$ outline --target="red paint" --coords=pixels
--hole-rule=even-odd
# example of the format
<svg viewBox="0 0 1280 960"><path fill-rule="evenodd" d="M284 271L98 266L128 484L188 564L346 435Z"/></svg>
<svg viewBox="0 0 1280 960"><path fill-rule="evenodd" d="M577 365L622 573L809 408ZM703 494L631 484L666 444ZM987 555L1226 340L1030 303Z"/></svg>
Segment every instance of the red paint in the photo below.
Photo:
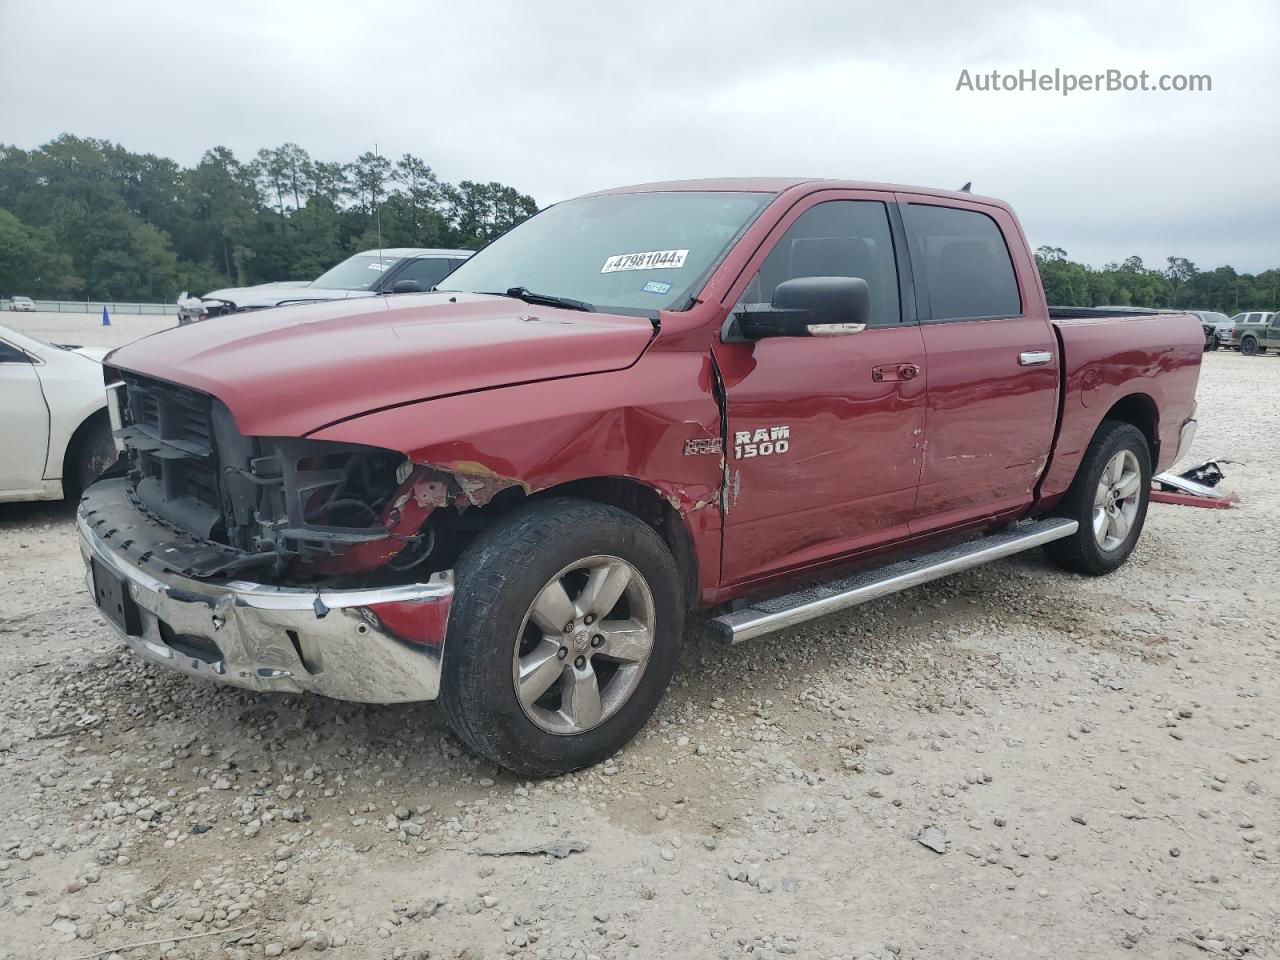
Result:
<svg viewBox="0 0 1280 960"><path fill-rule="evenodd" d="M532 494L591 478L627 478L654 491L677 510L694 544L702 604L722 601L834 562L880 552L1000 519L1044 512L1066 491L1090 438L1113 405L1137 395L1156 410L1160 469L1175 455L1180 428L1192 412L1203 336L1195 319L1187 315L1050 322L1027 241L1007 204L966 194L868 183L789 180L728 180L643 185L616 190L755 190L775 196L708 278L690 310L662 313L658 335L645 318L577 313L477 295L428 295L356 300L230 316L153 336L112 353L113 364L209 391L229 406L244 434L306 436L391 448L447 473L479 480L485 493L513 484ZM805 208L829 198L920 201L984 212L998 222L1012 255L1024 308L1020 318L875 328L850 337L722 344L719 334L726 315L782 232ZM734 460L734 433L782 425L790 427L788 455ZM717 439L727 429L726 455L684 455L685 441ZM1054 362L1041 368L1018 365L1019 352L1051 350ZM713 356L723 381L728 420L722 425Z"/></svg>
<svg viewBox="0 0 1280 960"><path fill-rule="evenodd" d="M396 601L374 604L362 609L374 617L386 632L406 642L421 646L441 647L444 641L451 604L451 596L424 601Z"/></svg>
<svg viewBox="0 0 1280 960"><path fill-rule="evenodd" d="M529 305L510 298L462 294L427 294L355 299L235 314L154 334L112 352L112 365L191 386L219 397L231 410L242 433L265 436L298 436L344 418L378 408L532 380L552 379L623 368L635 362L652 337L653 325L646 318L593 314Z"/></svg>
<svg viewBox="0 0 1280 960"><path fill-rule="evenodd" d="M1190 494L1157 490L1153 490L1150 495L1151 502L1213 509L1230 509L1241 501L1238 494L1232 493L1228 495L1213 497L1207 497Z"/></svg>

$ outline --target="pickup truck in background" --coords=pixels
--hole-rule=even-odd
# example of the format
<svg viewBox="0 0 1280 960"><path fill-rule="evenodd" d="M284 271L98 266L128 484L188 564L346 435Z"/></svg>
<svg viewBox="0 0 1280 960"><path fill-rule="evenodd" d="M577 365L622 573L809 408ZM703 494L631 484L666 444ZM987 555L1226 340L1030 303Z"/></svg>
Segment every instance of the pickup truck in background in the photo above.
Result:
<svg viewBox="0 0 1280 960"><path fill-rule="evenodd" d="M137 654L185 673L257 690L308 691L369 703L440 699L453 730L474 751L522 775L547 776L595 763L619 749L647 722L671 677L690 612L728 643L745 640L1042 544L1053 562L1077 574L1106 575L1128 558L1143 528L1153 472L1173 465L1191 442L1203 333L1193 315L1048 309L1027 240L1007 204L963 193L857 182L746 179L661 183L607 191L556 204L513 229L459 267L435 293L244 314L134 342L108 356L110 405L129 475L92 485L78 508L82 548L100 611Z"/></svg>
<svg viewBox="0 0 1280 960"><path fill-rule="evenodd" d="M1255 312L1239 314L1232 318L1231 342L1245 355L1250 356L1265 354L1270 348L1280 348L1280 312Z"/></svg>

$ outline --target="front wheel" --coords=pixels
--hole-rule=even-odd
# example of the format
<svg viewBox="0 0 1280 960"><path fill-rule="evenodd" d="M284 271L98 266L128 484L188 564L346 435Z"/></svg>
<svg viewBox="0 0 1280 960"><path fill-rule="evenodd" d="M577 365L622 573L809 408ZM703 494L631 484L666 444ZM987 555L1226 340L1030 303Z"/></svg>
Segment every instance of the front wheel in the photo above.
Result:
<svg viewBox="0 0 1280 960"><path fill-rule="evenodd" d="M1220 338L1216 335L1212 335L1206 343L1205 351L1217 351L1220 347Z"/></svg>
<svg viewBox="0 0 1280 960"><path fill-rule="evenodd" d="M1070 537L1051 542L1045 548L1049 558L1064 569L1095 576L1105 575L1120 567L1132 552L1142 531L1148 506L1151 482L1150 452L1145 436L1132 424L1105 419L1090 443L1073 482L1059 509L1062 515L1079 522L1079 529Z"/></svg>
<svg viewBox="0 0 1280 960"><path fill-rule="evenodd" d="M1253 356L1259 354L1259 348L1258 341L1253 337L1246 337L1241 340L1240 349L1241 353L1248 356Z"/></svg>
<svg viewBox="0 0 1280 960"><path fill-rule="evenodd" d="M473 751L520 775L539 777L561 774L599 762L616 752L641 729L659 702L675 668L683 625L681 584L671 552L652 528L617 507L558 497L533 504L497 521L468 547L455 568L457 586L445 646L441 700L452 730Z"/></svg>

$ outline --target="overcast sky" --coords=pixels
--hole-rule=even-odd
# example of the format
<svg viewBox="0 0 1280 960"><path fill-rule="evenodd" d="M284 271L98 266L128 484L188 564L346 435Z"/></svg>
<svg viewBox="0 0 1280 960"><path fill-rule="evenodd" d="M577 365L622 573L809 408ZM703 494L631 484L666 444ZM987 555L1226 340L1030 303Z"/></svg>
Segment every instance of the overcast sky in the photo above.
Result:
<svg viewBox="0 0 1280 960"><path fill-rule="evenodd" d="M500 180L533 195L541 205L602 187L661 179L756 174L832 177L954 187L972 179L974 190L1013 202L1033 245L1051 243L1094 265L1136 254L1155 266L1176 253L1206 269L1226 262L1252 272L1280 264L1280 5L1273 0L1066 3L840 2L629 3L477 0L471 3L235 2L0 0L0 141L31 148L63 132L114 140L133 150L165 154L188 166L217 143L248 159L260 147L294 140L319 159L348 160L377 142L383 155L419 154L445 179ZM1213 90L1205 93L957 92L960 74L1020 69L1210 74Z"/></svg>

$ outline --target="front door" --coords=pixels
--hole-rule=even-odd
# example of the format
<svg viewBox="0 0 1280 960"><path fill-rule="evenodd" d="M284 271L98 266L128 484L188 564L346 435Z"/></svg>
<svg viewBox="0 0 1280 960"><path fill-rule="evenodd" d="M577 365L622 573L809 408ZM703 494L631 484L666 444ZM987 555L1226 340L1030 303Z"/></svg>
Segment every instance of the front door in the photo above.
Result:
<svg viewBox="0 0 1280 960"><path fill-rule="evenodd" d="M1020 509L1030 504L1052 445L1057 416L1059 373L1058 345L1039 289L1018 281L1036 274L1013 218L1003 209L963 201L954 206L915 203L903 196L903 216L911 251L928 373L926 451L911 531L920 534Z"/></svg>
<svg viewBox="0 0 1280 960"><path fill-rule="evenodd" d="M0 451L0 494L33 491L40 488L45 469L49 431L49 415L38 377L30 357L13 345L0 340Z"/></svg>
<svg viewBox="0 0 1280 960"><path fill-rule="evenodd" d="M872 308L871 323L860 333L834 337L769 338L752 343L715 343L714 351L727 396L726 478L722 578L725 583L739 583L875 546L906 534L918 482L924 429L925 372L923 340L908 301L905 319L897 263L902 259L890 217L891 194L831 190L806 198L786 215L744 271L738 303L769 304L774 288L783 280L811 276L862 277L869 285Z"/></svg>

